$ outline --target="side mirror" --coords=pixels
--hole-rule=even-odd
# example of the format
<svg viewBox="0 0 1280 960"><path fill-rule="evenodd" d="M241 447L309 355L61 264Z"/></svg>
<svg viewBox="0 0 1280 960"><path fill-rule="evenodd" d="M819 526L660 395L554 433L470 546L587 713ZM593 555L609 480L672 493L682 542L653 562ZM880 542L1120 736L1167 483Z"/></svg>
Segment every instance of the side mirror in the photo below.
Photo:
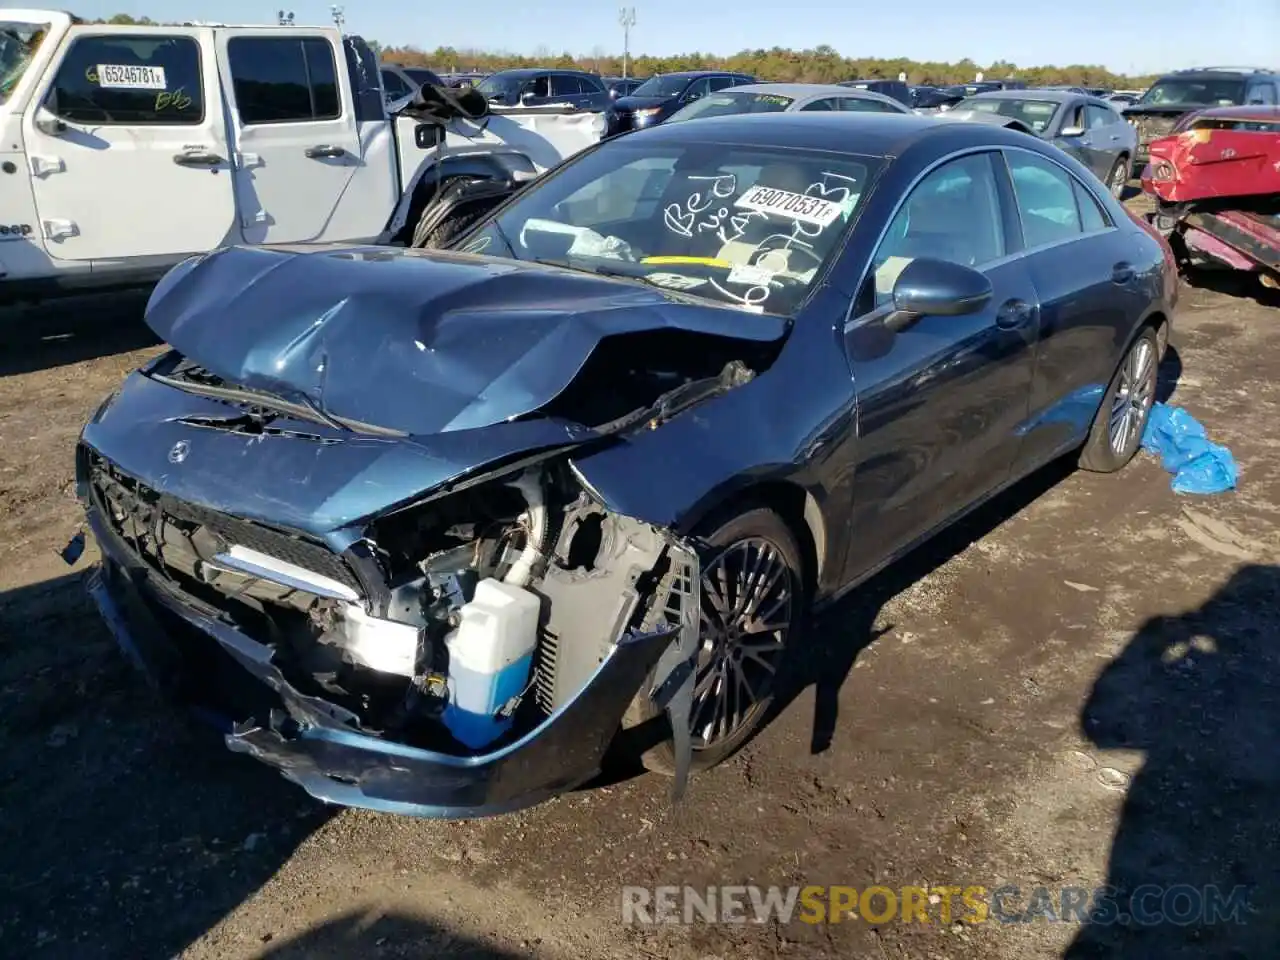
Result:
<svg viewBox="0 0 1280 960"><path fill-rule="evenodd" d="M520 97L520 102L527 103L534 99L536 95L534 91L524 91Z"/></svg>
<svg viewBox="0 0 1280 960"><path fill-rule="evenodd" d="M1083 136L1085 132L1084 128L1080 126L1066 126L1060 131L1059 136L1066 138L1071 138Z"/></svg>
<svg viewBox="0 0 1280 960"><path fill-rule="evenodd" d="M439 145L442 139L442 129L436 125L429 123L420 123L415 126L414 135L415 146L424 150L434 149Z"/></svg>
<svg viewBox="0 0 1280 960"><path fill-rule="evenodd" d="M885 321L886 326L896 330L906 326L923 316L958 316L975 314L988 304L993 295L992 283L985 275L968 267L947 261L922 258L911 261L901 272L895 281L892 294L894 311Z"/></svg>
<svg viewBox="0 0 1280 960"><path fill-rule="evenodd" d="M50 136L60 136L66 132L67 124L44 106L40 106L36 111L33 122L35 127L43 133Z"/></svg>

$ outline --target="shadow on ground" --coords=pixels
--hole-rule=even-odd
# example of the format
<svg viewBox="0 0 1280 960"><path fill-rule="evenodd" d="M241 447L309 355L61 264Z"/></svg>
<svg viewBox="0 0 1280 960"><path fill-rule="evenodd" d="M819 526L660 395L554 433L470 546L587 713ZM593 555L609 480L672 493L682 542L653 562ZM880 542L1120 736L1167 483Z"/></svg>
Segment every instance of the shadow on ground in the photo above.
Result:
<svg viewBox="0 0 1280 960"><path fill-rule="evenodd" d="M1238 270L1216 269L1190 269L1183 274L1186 282L1194 288L1207 290L1233 297L1251 299L1263 306L1280 307L1280 290L1263 285L1258 274Z"/></svg>
<svg viewBox="0 0 1280 960"><path fill-rule="evenodd" d="M0 953L16 957L172 957L218 922L277 872L298 845L331 814L270 770L226 752L217 735L184 720L182 714L156 700L116 648L85 595L79 573L0 594L0 878Z"/></svg>
<svg viewBox="0 0 1280 960"><path fill-rule="evenodd" d="M491 946L416 918L392 913L371 917L357 912L314 929L298 937L267 948L259 956L260 960L371 960L375 958L429 958L441 960L527 960L534 955Z"/></svg>
<svg viewBox="0 0 1280 960"><path fill-rule="evenodd" d="M141 319L150 291L143 290L79 297L36 305L0 307L0 377L40 371L153 346L160 342Z"/></svg>
<svg viewBox="0 0 1280 960"><path fill-rule="evenodd" d="M1097 748L1143 750L1145 763L1130 785L1111 852L1107 882L1110 889L1065 955L1068 960L1201 960L1275 956L1280 939L1280 817L1280 752L1274 734L1280 727L1280 567L1252 565L1242 567L1205 605L1185 615L1150 619L1098 679L1081 716L1083 732Z"/></svg>

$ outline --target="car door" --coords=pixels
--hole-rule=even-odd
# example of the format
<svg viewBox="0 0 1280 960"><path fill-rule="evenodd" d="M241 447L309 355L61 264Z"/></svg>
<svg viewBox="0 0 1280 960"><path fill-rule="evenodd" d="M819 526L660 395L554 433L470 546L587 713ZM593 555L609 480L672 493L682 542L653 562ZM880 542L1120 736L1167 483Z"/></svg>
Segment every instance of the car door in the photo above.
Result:
<svg viewBox="0 0 1280 960"><path fill-rule="evenodd" d="M528 106L539 106L551 103L552 93L551 74L543 73L527 78L521 88L518 103Z"/></svg>
<svg viewBox="0 0 1280 960"><path fill-rule="evenodd" d="M157 33L131 34L119 27L75 26L53 58L21 122L33 196L48 251L56 259L75 261L143 257L170 257L206 251L237 238L236 202L211 30L176 26Z"/></svg>
<svg viewBox="0 0 1280 960"><path fill-rule="evenodd" d="M1017 228L999 153L987 150L947 160L925 175L903 200L880 241L863 280L843 336L859 405L850 527L854 532L844 568L848 580L864 575L884 557L902 550L963 508L1008 482L1020 445L1020 431L1026 419L1031 389L1038 314L1035 289L1022 258L1010 255L1011 231ZM892 284L908 262L923 257L957 262L986 274L994 294L983 308L964 316L924 316L895 334L883 324L892 311Z"/></svg>
<svg viewBox="0 0 1280 960"><path fill-rule="evenodd" d="M221 74L230 108L230 128L236 156L235 184L243 241L250 244L360 239L378 235L395 201L378 167L363 167L364 156L352 104L352 95L344 58L324 31L238 28L216 31Z"/></svg>
<svg viewBox="0 0 1280 960"><path fill-rule="evenodd" d="M1083 100L1074 99L1064 103L1055 117L1051 128L1052 134L1048 139L1061 149L1082 163L1093 168L1085 139L1086 129L1085 105Z"/></svg>
<svg viewBox="0 0 1280 960"><path fill-rule="evenodd" d="M1090 167L1099 178L1105 182L1119 154L1128 141L1128 126L1118 112L1111 108L1100 104L1088 103L1085 108L1086 126L1086 146L1091 158Z"/></svg>
<svg viewBox="0 0 1280 960"><path fill-rule="evenodd" d="M1138 254L1133 237L1118 228L1090 188L1061 165L1038 153L1012 148L1005 151L1017 206L1025 260L1040 306L1040 333L1028 424L1018 457L1019 471L1041 465L1083 438L1114 370L1115 360L1144 303L1133 261Z"/></svg>
<svg viewBox="0 0 1280 960"><path fill-rule="evenodd" d="M680 100L681 104L689 103L708 95L711 90L711 78L704 76L693 81L686 90Z"/></svg>
<svg viewBox="0 0 1280 960"><path fill-rule="evenodd" d="M555 74L552 79L553 102L559 103L570 104L580 109L590 109L593 105L592 90L585 78L575 74Z"/></svg>

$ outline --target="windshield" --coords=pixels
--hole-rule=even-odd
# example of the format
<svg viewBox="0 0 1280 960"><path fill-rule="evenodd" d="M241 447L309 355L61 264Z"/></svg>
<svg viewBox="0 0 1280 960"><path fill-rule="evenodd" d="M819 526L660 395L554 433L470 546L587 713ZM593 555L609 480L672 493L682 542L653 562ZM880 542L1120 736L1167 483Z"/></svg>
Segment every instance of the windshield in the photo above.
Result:
<svg viewBox="0 0 1280 960"><path fill-rule="evenodd" d="M1244 80L1205 78L1179 78L1159 81L1148 90L1137 102L1141 105L1233 105L1243 103Z"/></svg>
<svg viewBox="0 0 1280 960"><path fill-rule="evenodd" d="M504 74L494 74L475 83L474 88L488 98L500 97L504 99L515 99L518 94L525 77L520 75Z"/></svg>
<svg viewBox="0 0 1280 960"><path fill-rule="evenodd" d="M672 116L668 122L737 114L783 112L793 102L793 98L774 94L764 94L721 92L704 97L685 107Z"/></svg>
<svg viewBox="0 0 1280 960"><path fill-rule="evenodd" d="M972 110L976 112L991 113L1021 121L1037 134L1044 132L1049 126L1060 104L1056 102L1030 99L973 98L960 101L953 110Z"/></svg>
<svg viewBox="0 0 1280 960"><path fill-rule="evenodd" d="M19 82L50 27L47 23L40 24L24 22L0 21L0 103L6 102Z"/></svg>
<svg viewBox="0 0 1280 960"><path fill-rule="evenodd" d="M691 83L691 78L687 76L668 75L652 77L642 83L631 94L635 96L646 97L671 97L679 94Z"/></svg>
<svg viewBox="0 0 1280 960"><path fill-rule="evenodd" d="M463 251L547 263L635 280L674 292L755 311L790 316L799 306L858 210L869 180L881 163L880 158L702 142L646 144L643 138L619 138L575 159L522 193L494 219L487 220L457 245Z"/></svg>

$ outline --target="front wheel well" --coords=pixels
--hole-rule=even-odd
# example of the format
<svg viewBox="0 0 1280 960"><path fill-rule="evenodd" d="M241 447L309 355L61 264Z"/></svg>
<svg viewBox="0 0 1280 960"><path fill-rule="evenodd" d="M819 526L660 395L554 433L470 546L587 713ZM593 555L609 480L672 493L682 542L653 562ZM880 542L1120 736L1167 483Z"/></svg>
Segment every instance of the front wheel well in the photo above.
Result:
<svg viewBox="0 0 1280 960"><path fill-rule="evenodd" d="M691 526L699 533L715 529L734 517L755 508L763 507L777 513L795 537L803 555L805 587L809 592L815 588L824 572L827 537L825 522L820 508L814 496L799 485L785 481L763 481L735 491L699 517Z"/></svg>

